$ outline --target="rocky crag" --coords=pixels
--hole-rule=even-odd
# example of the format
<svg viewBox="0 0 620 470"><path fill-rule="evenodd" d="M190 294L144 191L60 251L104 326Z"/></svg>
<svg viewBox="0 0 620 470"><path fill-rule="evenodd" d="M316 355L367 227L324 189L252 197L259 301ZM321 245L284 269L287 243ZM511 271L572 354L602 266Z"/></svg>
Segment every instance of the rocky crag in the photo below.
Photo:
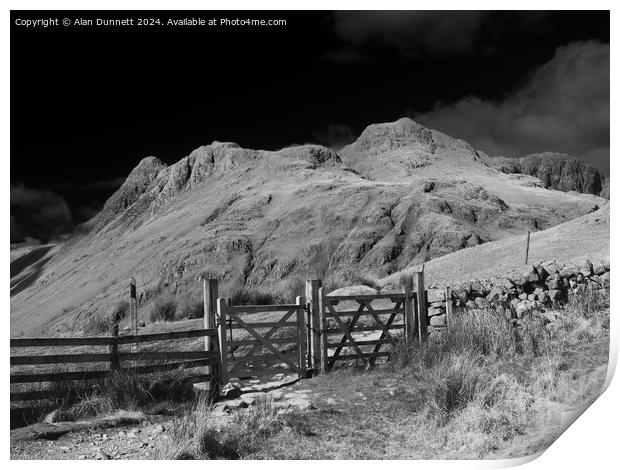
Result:
<svg viewBox="0 0 620 470"><path fill-rule="evenodd" d="M545 187L562 191L575 191L588 194L594 194L609 198L609 185L605 183L606 179L597 169L574 157L564 154L549 152L532 154L519 158L495 157L487 159L489 165L505 173L515 173L533 176L539 179Z"/></svg>
<svg viewBox="0 0 620 470"><path fill-rule="evenodd" d="M202 272L220 279L224 293L245 286L288 292L308 277L322 277L325 281L346 279L349 274L363 272L379 278L455 251L521 233L544 229L582 215L606 201L596 196L550 190L536 177L501 172L489 166L469 144L421 126L406 118L395 122L368 126L356 142L336 152L316 144L269 151L245 149L236 144L217 142L199 148L169 167L154 157L143 159L95 217L45 265L34 284L11 298L11 335L80 329L80 324L126 296L127 278L134 276L146 302L163 290L175 297L200 290L195 277Z"/></svg>

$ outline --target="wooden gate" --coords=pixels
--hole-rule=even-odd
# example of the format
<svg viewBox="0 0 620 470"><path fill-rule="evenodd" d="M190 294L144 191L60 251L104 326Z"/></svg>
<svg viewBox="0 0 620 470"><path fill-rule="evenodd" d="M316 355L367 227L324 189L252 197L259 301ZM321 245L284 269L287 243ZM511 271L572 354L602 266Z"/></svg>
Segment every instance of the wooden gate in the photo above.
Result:
<svg viewBox="0 0 620 470"><path fill-rule="evenodd" d="M321 335L320 340L321 350L321 373L332 370L336 361L359 361L367 367L373 367L378 357L389 357L393 344L399 339L393 334L400 330L406 339L412 339L415 334L415 316L417 296L408 289L403 293L397 293L366 295L336 295L324 296L322 287L319 291L319 300L321 320ZM367 338L373 332L380 333L378 338ZM345 349L353 352L342 354ZM341 307L338 311L337 306Z"/></svg>
<svg viewBox="0 0 620 470"><path fill-rule="evenodd" d="M227 300L222 298L217 299L219 342L221 365L221 383L226 384L231 378L248 379L262 376L289 373L297 374L300 379L306 376L306 333L304 319L305 309L302 297L297 297L295 304L268 305L251 305L235 306L229 305Z"/></svg>

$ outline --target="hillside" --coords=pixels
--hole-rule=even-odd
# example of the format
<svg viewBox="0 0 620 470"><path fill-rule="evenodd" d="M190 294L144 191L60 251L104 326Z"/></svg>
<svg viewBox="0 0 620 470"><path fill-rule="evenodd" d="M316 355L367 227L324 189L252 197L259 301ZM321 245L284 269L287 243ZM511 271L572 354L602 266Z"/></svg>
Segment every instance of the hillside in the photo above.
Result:
<svg viewBox="0 0 620 470"><path fill-rule="evenodd" d="M610 254L610 207L608 203L597 211L540 232L531 233L529 252L529 264L554 260L560 263L577 262L587 259L592 261L609 260ZM523 265L526 240L526 236L516 236L511 238L492 242L482 245L458 251L425 263L425 279L428 284L445 285L469 280L499 277ZM396 282L400 275L409 271L420 269L417 266L388 277L382 281L387 284Z"/></svg>
<svg viewBox="0 0 620 470"><path fill-rule="evenodd" d="M136 277L143 306L162 291L177 296L199 291L195 276L204 272L221 279L224 294L242 286L265 286L291 293L301 280L313 276L344 281L361 270L379 278L455 251L534 230L545 229L586 214L595 204L602 205L606 201L596 196L545 189L538 178L501 172L486 165L469 144L421 126L406 118L395 122L368 126L356 142L338 152L313 144L272 151L243 149L238 144L216 142L199 148L169 167L154 157L147 157L136 167L100 213L38 270L32 284L11 298L11 335L26 335L78 329L89 316L106 311L118 299L125 298L128 277Z"/></svg>

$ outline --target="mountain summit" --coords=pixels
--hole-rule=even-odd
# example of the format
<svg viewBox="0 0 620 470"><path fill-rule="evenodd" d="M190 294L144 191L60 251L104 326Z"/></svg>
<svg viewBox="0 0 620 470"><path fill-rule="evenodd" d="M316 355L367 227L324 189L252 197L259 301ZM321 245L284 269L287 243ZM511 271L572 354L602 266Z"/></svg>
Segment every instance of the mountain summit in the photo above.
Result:
<svg viewBox="0 0 620 470"><path fill-rule="evenodd" d="M100 212L41 269L37 281L11 298L11 328L14 335L76 328L126 295L127 278L136 277L144 306L161 290L178 297L197 290L196 276L201 273L220 278L223 294L240 287L267 287L276 292L292 293L302 280L313 276L342 283L364 272L379 278L458 250L533 230L542 230L587 213L595 204L602 205L605 201L595 196L551 190L533 176L503 173L485 163L486 159L467 143L422 126L407 118L395 122L368 126L356 141L337 153L320 145L303 145L272 151L245 149L234 143L215 142L198 148L169 167L153 156L142 160Z"/></svg>

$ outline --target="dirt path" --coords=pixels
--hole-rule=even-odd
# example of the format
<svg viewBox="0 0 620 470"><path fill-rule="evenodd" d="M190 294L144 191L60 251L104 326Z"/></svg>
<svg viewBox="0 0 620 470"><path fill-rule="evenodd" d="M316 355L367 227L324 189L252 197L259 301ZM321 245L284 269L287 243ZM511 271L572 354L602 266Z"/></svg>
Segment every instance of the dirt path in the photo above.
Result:
<svg viewBox="0 0 620 470"><path fill-rule="evenodd" d="M166 430L172 426L172 417L148 416L145 421L139 424L130 424L106 428L94 427L67 433L55 439L12 440L10 448L10 459L43 460L51 459L56 460L93 459L101 460L116 459L145 459L165 435Z"/></svg>
<svg viewBox="0 0 620 470"><path fill-rule="evenodd" d="M86 459L105 460L120 459L129 460L150 458L154 450L169 438L169 432L174 424L174 418L170 416L146 415L134 412L119 412L117 417L104 417L87 422L67 423L41 423L11 431L10 458L18 460L74 460ZM290 376L279 381L246 384L240 397L221 401L215 404L210 412L213 419L223 425L229 421L233 414L252 406L262 399L270 400L277 409L287 410L306 411L314 408L308 390L303 389L303 383Z"/></svg>

